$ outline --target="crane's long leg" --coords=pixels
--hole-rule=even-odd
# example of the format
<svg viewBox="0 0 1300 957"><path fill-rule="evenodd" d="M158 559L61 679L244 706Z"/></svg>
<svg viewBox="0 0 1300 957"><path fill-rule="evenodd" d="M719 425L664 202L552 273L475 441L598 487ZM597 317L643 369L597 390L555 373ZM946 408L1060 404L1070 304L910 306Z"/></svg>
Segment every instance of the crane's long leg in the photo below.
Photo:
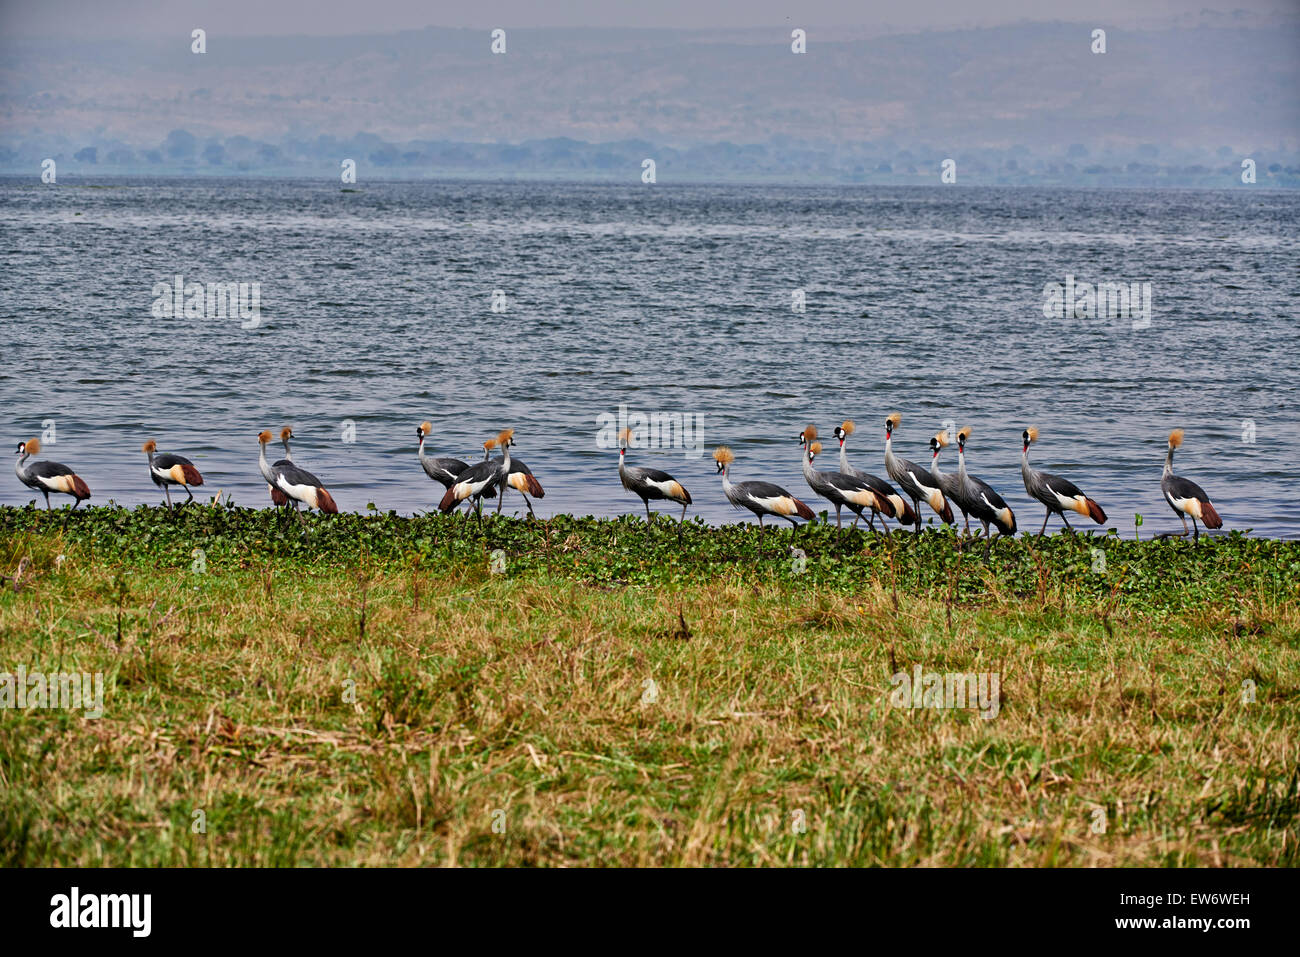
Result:
<svg viewBox="0 0 1300 957"><path fill-rule="evenodd" d="M1052 514L1050 509L1048 509L1045 515L1044 521L1039 533L1039 537L1042 537L1044 533L1049 519L1051 514Z"/></svg>
<svg viewBox="0 0 1300 957"><path fill-rule="evenodd" d="M763 516L762 512L758 514L758 515L760 527L764 527Z"/></svg>
<svg viewBox="0 0 1300 957"><path fill-rule="evenodd" d="M1066 529L1072 533L1074 532L1074 529L1069 525L1068 518L1063 511L1061 517Z"/></svg>
<svg viewBox="0 0 1300 957"><path fill-rule="evenodd" d="M1196 520L1195 516L1192 516L1192 521L1194 532L1194 540L1199 540L1199 527Z"/></svg>
<svg viewBox="0 0 1300 957"><path fill-rule="evenodd" d="M922 527L921 514L921 502L919 498L913 498L914 506L914 512L916 516L915 530L918 535L921 531Z"/></svg>
<svg viewBox="0 0 1300 957"><path fill-rule="evenodd" d="M48 491L43 490L43 494L44 494L47 505L47 511L52 511Z"/></svg>
<svg viewBox="0 0 1300 957"><path fill-rule="evenodd" d="M169 489L169 485L163 484L167 506L170 511L172 508L172 503L170 498Z"/></svg>
<svg viewBox="0 0 1300 957"><path fill-rule="evenodd" d="M648 525L651 520L651 515L650 510L648 504L648 498L642 500L645 508L647 520Z"/></svg>
<svg viewBox="0 0 1300 957"><path fill-rule="evenodd" d="M688 506L687 504L683 504L683 509L681 519L681 523L684 524L685 516L686 518L686 513Z"/></svg>
<svg viewBox="0 0 1300 957"><path fill-rule="evenodd" d="M836 509L837 521L837 529L842 529L841 512L841 504L837 503Z"/></svg>
<svg viewBox="0 0 1300 957"><path fill-rule="evenodd" d="M1001 537L1000 531L992 537L988 537L987 530L987 525L985 529L986 540L986 544L984 552L986 562L989 559L991 547L994 539Z"/></svg>
<svg viewBox="0 0 1300 957"><path fill-rule="evenodd" d="M535 517L531 503L527 495L521 492L520 494L524 497L526 505L527 505L530 518L531 517Z"/></svg>
<svg viewBox="0 0 1300 957"><path fill-rule="evenodd" d="M192 492L188 485L182 487L184 487L187 492L188 497L187 501L191 502L195 499Z"/></svg>

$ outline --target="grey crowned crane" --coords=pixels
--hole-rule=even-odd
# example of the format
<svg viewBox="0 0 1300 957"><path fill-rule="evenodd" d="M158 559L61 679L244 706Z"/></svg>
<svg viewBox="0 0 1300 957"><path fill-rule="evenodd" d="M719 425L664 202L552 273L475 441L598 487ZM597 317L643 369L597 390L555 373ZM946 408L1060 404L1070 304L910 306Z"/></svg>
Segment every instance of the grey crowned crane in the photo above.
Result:
<svg viewBox="0 0 1300 957"><path fill-rule="evenodd" d="M883 527L888 531L884 516L887 514L899 521L900 525L912 525L917 523L917 513L897 491L886 481L876 476L851 466L848 462L845 448L847 437L855 432L855 423L851 420L846 420L833 431L839 442L839 456L840 472L861 480L874 489L878 498L889 505L889 509L880 512ZM874 531L874 516L878 510L874 509L868 523ZM858 522L855 516L854 525Z"/></svg>
<svg viewBox="0 0 1300 957"><path fill-rule="evenodd" d="M187 501L193 501L194 496L190 490L191 486L202 486L203 478L191 461L186 458L169 453L157 454L155 441L151 439L142 445L142 451L148 456L150 477L155 485L163 488L168 509L172 508L169 489L171 485L178 485L185 489L189 497Z"/></svg>
<svg viewBox="0 0 1300 957"><path fill-rule="evenodd" d="M458 459L449 457L430 457L425 454L425 438L432 432L432 424L426 420L417 428L418 460L426 474L433 480L443 485L445 489L450 488L468 467L467 463Z"/></svg>
<svg viewBox="0 0 1300 957"><path fill-rule="evenodd" d="M268 490L273 504L277 507L286 507L292 504L293 508L297 511L297 503L293 501L281 491L273 485L268 484ZM292 464L292 458L289 441L292 436L291 426L281 428L280 436L285 452L284 458L272 464L278 466L285 464Z"/></svg>
<svg viewBox="0 0 1300 957"><path fill-rule="evenodd" d="M497 439L488 439L483 444L485 455L483 460L467 467L447 490L438 507L443 514L451 513L461 502L468 502L471 509L475 511L480 521L482 498L486 495L491 495L507 473L511 463L508 445L505 450L503 459L492 459L490 453L497 443Z"/></svg>
<svg viewBox="0 0 1300 957"><path fill-rule="evenodd" d="M658 501L666 500L682 504L683 509L680 521L684 522L687 508L693 503L690 494L674 477L665 472L652 468L627 465L625 459L626 446L631 436L631 430L626 428L620 432L619 475L623 487L641 498L645 507L648 523L653 517L648 505L651 499Z"/></svg>
<svg viewBox="0 0 1300 957"><path fill-rule="evenodd" d="M87 484L67 466L49 461L33 462L29 465L24 464L31 455L39 454L41 447L38 439L34 438L18 444L15 472L20 481L30 488L42 492L47 504L47 510L51 510L49 495L53 492L70 495L75 499L70 511L75 509L80 502L92 496Z"/></svg>
<svg viewBox="0 0 1300 957"><path fill-rule="evenodd" d="M1098 503L1085 495L1074 485L1064 478L1034 469L1029 464L1028 455L1030 447L1039 438L1039 430L1035 427L1029 427L1022 432L1022 448L1021 471L1026 490L1030 496L1045 505L1047 510L1042 528L1039 534L1041 538L1052 514L1059 514L1067 529L1072 530L1064 512L1072 511L1091 519L1098 524L1105 524L1107 516Z"/></svg>
<svg viewBox="0 0 1300 957"><path fill-rule="evenodd" d="M813 466L814 458L822 452L822 445L816 439L816 430L810 426L804 433L804 438L813 438L806 446L806 453L801 453L803 475L810 488L818 495L826 499L836 506L837 528L842 528L841 510L845 505L860 518L864 509L880 510L881 503L875 491L858 479L840 472L816 470Z"/></svg>
<svg viewBox="0 0 1300 957"><path fill-rule="evenodd" d="M497 513L500 513L506 487L512 488L522 495L527 506L530 517L534 516L533 508L529 498L530 494L539 499L545 496L544 489L525 463L519 459L510 459L509 448L515 444L513 429L506 429L499 434L496 441L502 447L509 464L506 470L505 481L499 484Z"/></svg>
<svg viewBox="0 0 1300 957"><path fill-rule="evenodd" d="M283 493L288 499L327 514L337 513L337 506L329 492L313 474L285 459L271 465L266 461L266 446L272 439L270 431L263 431L257 435L259 446L259 467L262 474L271 487Z"/></svg>
<svg viewBox="0 0 1300 957"><path fill-rule="evenodd" d="M1194 541L1199 539L1198 519L1208 529L1218 529L1222 527L1222 520L1207 494L1198 484L1173 474L1172 465L1174 453L1183 443L1184 429L1172 430L1168 438L1168 449L1162 476L1162 489L1165 499L1182 521L1183 527L1182 536L1187 535L1186 518L1191 516L1194 530Z"/></svg>
<svg viewBox="0 0 1300 957"><path fill-rule="evenodd" d="M964 500L960 493L960 484L959 475L952 473L945 473L940 470L938 459L943 449L947 447L949 443L946 432L941 432L932 437L929 444L932 455L930 471L932 477L948 500L955 504L963 516L965 532L970 535L969 518L969 513L963 504Z"/></svg>
<svg viewBox="0 0 1300 957"><path fill-rule="evenodd" d="M892 448L892 434L901 422L901 414L894 413L887 417L885 425L885 456L886 472L905 494L913 499L916 531L921 531L920 504L923 499L946 524L954 524L953 513L942 490L930 475L913 462L894 455Z"/></svg>
<svg viewBox="0 0 1300 957"><path fill-rule="evenodd" d="M734 507L743 507L756 514L762 527L765 514L787 519L793 526L797 527L796 517L812 522L816 517L809 507L786 490L774 484L760 481L751 481L733 484L729 480L729 467L734 461L734 455L728 447L722 446L715 450L713 457L717 465L717 471L722 477L723 492Z"/></svg>
<svg viewBox="0 0 1300 957"><path fill-rule="evenodd" d="M967 427L958 432L958 458L959 462L958 481L958 498L963 508L981 522L986 540L986 555L992 540L989 536L989 524L994 525L999 535L1015 535L1016 523L1014 513L998 493L984 481L969 474L966 467L964 452L965 444L973 430Z"/></svg>

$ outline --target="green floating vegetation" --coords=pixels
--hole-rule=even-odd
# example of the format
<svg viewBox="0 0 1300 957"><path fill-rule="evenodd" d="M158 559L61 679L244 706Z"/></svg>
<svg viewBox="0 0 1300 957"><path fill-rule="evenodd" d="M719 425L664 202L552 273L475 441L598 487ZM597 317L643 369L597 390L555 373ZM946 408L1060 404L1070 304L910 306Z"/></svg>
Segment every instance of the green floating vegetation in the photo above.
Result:
<svg viewBox="0 0 1300 957"><path fill-rule="evenodd" d="M712 581L722 576L853 592L872 580L892 591L964 603L1002 597L1043 603L1049 594L1152 610L1174 610L1227 599L1245 589L1273 601L1295 598L1300 580L1300 542L1250 538L1239 533L1214 538L1135 541L1108 536L1061 533L996 540L986 549L983 539L964 537L947 528L881 533L814 523L795 529L738 524L710 527L699 518L682 524L662 516L649 523L637 516L603 519L560 516L540 521L488 515L481 521L458 514L409 517L379 512L296 516L281 510L189 505L170 511L161 507L91 507L68 514L32 507L0 507L0 540L10 544L52 536L108 565L188 569L200 556L208 568L304 564L342 568L415 564L430 572L480 568L513 577L561 578L615 585L665 585Z"/></svg>

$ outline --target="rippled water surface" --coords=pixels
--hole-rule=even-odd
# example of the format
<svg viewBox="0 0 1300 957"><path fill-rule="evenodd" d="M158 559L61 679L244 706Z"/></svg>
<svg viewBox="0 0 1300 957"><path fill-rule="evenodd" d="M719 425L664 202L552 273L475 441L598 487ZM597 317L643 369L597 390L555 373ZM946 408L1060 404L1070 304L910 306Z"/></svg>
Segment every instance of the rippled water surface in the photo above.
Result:
<svg viewBox="0 0 1300 957"><path fill-rule="evenodd" d="M472 460L485 436L513 425L522 456L548 491L537 511L606 515L642 510L617 482L617 452L599 444L597 416L619 410L700 415L706 445L731 444L737 455L733 479L766 478L814 502L801 477L796 433L810 421L826 434L846 416L860 426L849 447L854 465L883 474L881 424L891 410L904 414L896 450L924 462L926 440L947 421L974 427L968 465L1007 497L1025 529L1037 530L1043 511L1025 496L1019 472L1019 431L1033 423L1043 432L1034 463L1064 474L1101 502L1125 536L1142 513L1144 534L1177 526L1158 489L1166 434L1177 425L1188 431L1176 469L1209 490L1229 528L1288 538L1300 533L1296 503L1300 196L1274 192L1024 190L390 183L344 190L317 182L180 180L41 185L0 180L0 317L7 361L0 365L0 405L11 444L55 426L45 457L71 464L95 492L91 503L159 501L138 446L147 438L191 458L206 476L204 498L220 489L243 505L266 502L254 435L262 428L295 427L295 459L321 476L343 509L427 510L442 493L416 464L414 433L421 419L434 422L431 450ZM180 274L189 282L260 282L261 324L245 330L237 319L153 319L153 285ZM1134 330L1130 320L1043 318L1044 284L1078 280L1152 283L1150 327ZM696 512L714 524L745 519L725 502L708 455L672 449L630 451L629 461L669 470L693 492ZM32 494L12 476L0 480L0 503L25 504ZM806 291L806 312L791 310L793 289ZM491 311L493 289L507 295L507 311Z"/></svg>

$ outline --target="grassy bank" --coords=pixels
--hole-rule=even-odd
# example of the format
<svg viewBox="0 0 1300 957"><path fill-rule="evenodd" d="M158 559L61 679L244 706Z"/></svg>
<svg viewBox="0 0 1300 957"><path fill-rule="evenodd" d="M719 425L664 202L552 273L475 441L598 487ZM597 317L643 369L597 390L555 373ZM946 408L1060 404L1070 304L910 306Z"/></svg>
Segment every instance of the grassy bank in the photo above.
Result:
<svg viewBox="0 0 1300 957"><path fill-rule="evenodd" d="M959 548L949 532L878 536L819 527L790 530L557 518L543 523L345 514L311 522L310 538L272 512L194 506L184 510L93 508L67 522L32 509L0 509L0 576L0 614L0 670L104 672L107 688L102 719L60 710L0 711L0 864L471 864L1296 865L1300 835L1300 543L1230 538L1159 542L1061 536ZM999 711L894 707L890 677L919 665L926 672L994 673L1000 680Z"/></svg>

